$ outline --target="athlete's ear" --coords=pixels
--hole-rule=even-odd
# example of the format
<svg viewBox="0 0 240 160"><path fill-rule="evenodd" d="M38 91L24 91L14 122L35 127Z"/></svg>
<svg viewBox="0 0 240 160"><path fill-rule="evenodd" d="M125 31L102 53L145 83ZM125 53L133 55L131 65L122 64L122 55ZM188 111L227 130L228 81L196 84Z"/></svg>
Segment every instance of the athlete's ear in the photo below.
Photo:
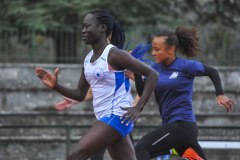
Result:
<svg viewBox="0 0 240 160"><path fill-rule="evenodd" d="M106 24L102 24L100 25L100 29L102 32L106 32L107 28L107 25Z"/></svg>
<svg viewBox="0 0 240 160"><path fill-rule="evenodd" d="M168 52L170 55L174 54L175 50L175 48L176 47L172 46L168 48Z"/></svg>

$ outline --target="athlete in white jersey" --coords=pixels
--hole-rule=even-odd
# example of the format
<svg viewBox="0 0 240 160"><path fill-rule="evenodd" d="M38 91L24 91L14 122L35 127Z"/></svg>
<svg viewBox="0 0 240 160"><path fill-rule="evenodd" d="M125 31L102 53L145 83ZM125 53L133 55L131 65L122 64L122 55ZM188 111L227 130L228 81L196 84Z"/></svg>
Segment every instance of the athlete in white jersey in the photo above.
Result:
<svg viewBox="0 0 240 160"><path fill-rule="evenodd" d="M58 85L57 77L59 69L55 69L54 74L51 73L38 66L35 70L36 74L46 86L58 92L64 96L79 101L83 101L90 87L92 88L94 101L94 111L99 119L81 139L72 153L68 156L67 160L85 160L91 157L96 153L106 148L113 159L122 160L136 160L136 157L133 145L128 134L133 128L132 124L136 121L152 93L157 80L157 73L152 69L143 63L135 59L127 52L117 48L123 48L124 38L123 31L119 24L112 16L109 11L99 9L90 12L84 17L82 31L82 37L85 43L91 45L93 50L87 57L82 68L81 76L78 85L77 89L69 89L59 84ZM131 107L131 102L129 97L130 85L124 75L123 71L126 69L145 76L146 80L144 90L142 95L135 107ZM117 47L108 44L107 37L112 33L111 43Z"/></svg>
<svg viewBox="0 0 240 160"><path fill-rule="evenodd" d="M85 59L84 64L84 68L89 68L84 71L85 76L92 89L93 99L93 105L95 114L98 119L104 116L113 114L120 116L127 112L123 110L119 107L127 107L131 106L132 101L132 97L130 91L130 84L129 80L125 75L123 70L119 71L114 70L107 62L109 52L114 46L109 44L104 50L100 57L95 61L91 64L90 60L93 55L93 51L90 52Z"/></svg>

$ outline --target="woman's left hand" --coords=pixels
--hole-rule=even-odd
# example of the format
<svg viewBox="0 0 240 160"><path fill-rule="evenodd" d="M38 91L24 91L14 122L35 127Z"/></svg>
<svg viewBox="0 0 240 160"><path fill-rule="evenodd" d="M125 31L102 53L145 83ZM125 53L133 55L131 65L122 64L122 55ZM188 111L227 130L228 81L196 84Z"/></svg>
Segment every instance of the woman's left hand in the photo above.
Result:
<svg viewBox="0 0 240 160"><path fill-rule="evenodd" d="M218 95L216 99L217 99L217 103L219 107L225 107L227 111L227 112L232 111L234 103L235 104L236 104L235 101L232 100L227 97L228 96L222 95Z"/></svg>
<svg viewBox="0 0 240 160"><path fill-rule="evenodd" d="M75 104L80 103L80 102L74 100L66 97L63 97L64 100L55 104L55 109L59 111L65 110L71 107Z"/></svg>
<svg viewBox="0 0 240 160"><path fill-rule="evenodd" d="M135 81L134 73L131 71L127 70L123 73L125 73L125 76L134 81Z"/></svg>
<svg viewBox="0 0 240 160"><path fill-rule="evenodd" d="M141 111L138 107L134 106L136 107L128 107L124 108L126 107L121 107L121 109L127 111L126 113L121 116L122 122L122 123L126 123L126 125L129 125L129 123L135 123L140 115Z"/></svg>

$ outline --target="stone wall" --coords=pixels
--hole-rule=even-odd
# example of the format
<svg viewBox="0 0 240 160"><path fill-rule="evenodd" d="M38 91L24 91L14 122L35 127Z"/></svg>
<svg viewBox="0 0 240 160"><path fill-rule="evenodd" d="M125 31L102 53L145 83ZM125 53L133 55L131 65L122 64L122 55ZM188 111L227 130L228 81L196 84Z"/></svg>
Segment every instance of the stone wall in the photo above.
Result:
<svg viewBox="0 0 240 160"><path fill-rule="evenodd" d="M80 136L84 134L90 125L96 121L92 112L92 106L91 102L87 102L78 104L67 111L60 112L54 111L54 104L62 99L61 95L45 87L35 75L34 71L35 67L40 66L52 71L56 67L60 67L59 79L59 83L71 88L75 88L77 86L81 71L81 65L45 64L0 64L0 155L0 159L9 160L18 159L23 160L63 160L73 145L79 140ZM219 108L216 104L214 88L208 77L199 77L195 78L193 102L195 111L199 126L231 126L240 127L240 71L240 67L216 67L219 71L225 92L225 94L233 99L238 103L235 107L232 113L227 113L223 108ZM133 133L136 140L148 131L152 129L161 122L159 116L158 109L153 96L152 96L145 108L141 117L140 117ZM239 141L240 129L236 128L232 130L228 129L209 130L199 129L200 140L214 140L218 139L225 140ZM208 157L212 160L221 160L220 157L229 157L226 159L240 159L240 154L239 150L209 150L205 150ZM66 124L72 127L70 133L71 141L70 145L66 140L67 135ZM20 128L2 127L3 126L12 126L10 125L29 126ZM104 159L109 159L108 153ZM134 84L133 87L133 93L135 96ZM141 127L145 125L149 126L147 128ZM149 128L152 124L153 128Z"/></svg>
<svg viewBox="0 0 240 160"><path fill-rule="evenodd" d="M0 108L1 112L15 112L32 111L51 110L54 104L60 100L61 100L61 96L54 91L50 90L43 85L35 75L34 70L35 66L41 66L49 70L53 71L55 67L60 67L59 79L59 83L63 85L74 89L77 86L81 71L81 65L65 65L57 64L59 65L49 64L0 64ZM194 107L196 114L201 114L224 113L223 109L219 108L216 104L214 87L211 81L208 77L196 77L194 85L194 92L193 101ZM226 95L230 97L240 104L240 67L215 67L219 70L222 81L223 86ZM149 112L155 112L157 109L155 101L153 95L144 111ZM78 111L80 108L84 110L91 110L91 103L87 103L87 105L83 104L77 106L72 108L72 111ZM240 113L240 107L235 107L234 112L229 114Z"/></svg>
<svg viewBox="0 0 240 160"><path fill-rule="evenodd" d="M59 76L59 83L63 84L63 85L74 89L77 86L81 71L81 65L63 65L41 64L0 64L0 108L2 112L12 112L19 113L17 112L39 111L43 111L52 110L54 104L63 98L57 93L45 87L35 75L34 70L36 66L41 66L52 71L53 71L56 66L61 68ZM78 105L72 109L75 110L79 110ZM87 106L86 109L92 110L91 106ZM84 105L80 104L82 106L86 106ZM81 107L84 109L85 107Z"/></svg>

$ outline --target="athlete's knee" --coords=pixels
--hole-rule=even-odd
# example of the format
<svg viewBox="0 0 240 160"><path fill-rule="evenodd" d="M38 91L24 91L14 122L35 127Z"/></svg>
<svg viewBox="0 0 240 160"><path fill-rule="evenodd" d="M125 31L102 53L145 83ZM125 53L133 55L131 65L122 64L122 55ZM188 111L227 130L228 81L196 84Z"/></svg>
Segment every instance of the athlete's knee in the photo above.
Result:
<svg viewBox="0 0 240 160"><path fill-rule="evenodd" d="M85 154L81 152L74 152L68 156L67 159L68 160L87 160L89 157Z"/></svg>
<svg viewBox="0 0 240 160"><path fill-rule="evenodd" d="M90 148L84 147L80 147L78 148L72 153L67 157L67 160L85 160L91 157L92 156L92 152Z"/></svg>
<svg viewBox="0 0 240 160"><path fill-rule="evenodd" d="M189 148L186 150L185 151L182 156L184 158L188 160L205 160L203 158L199 156L199 155L194 149L190 148Z"/></svg>

